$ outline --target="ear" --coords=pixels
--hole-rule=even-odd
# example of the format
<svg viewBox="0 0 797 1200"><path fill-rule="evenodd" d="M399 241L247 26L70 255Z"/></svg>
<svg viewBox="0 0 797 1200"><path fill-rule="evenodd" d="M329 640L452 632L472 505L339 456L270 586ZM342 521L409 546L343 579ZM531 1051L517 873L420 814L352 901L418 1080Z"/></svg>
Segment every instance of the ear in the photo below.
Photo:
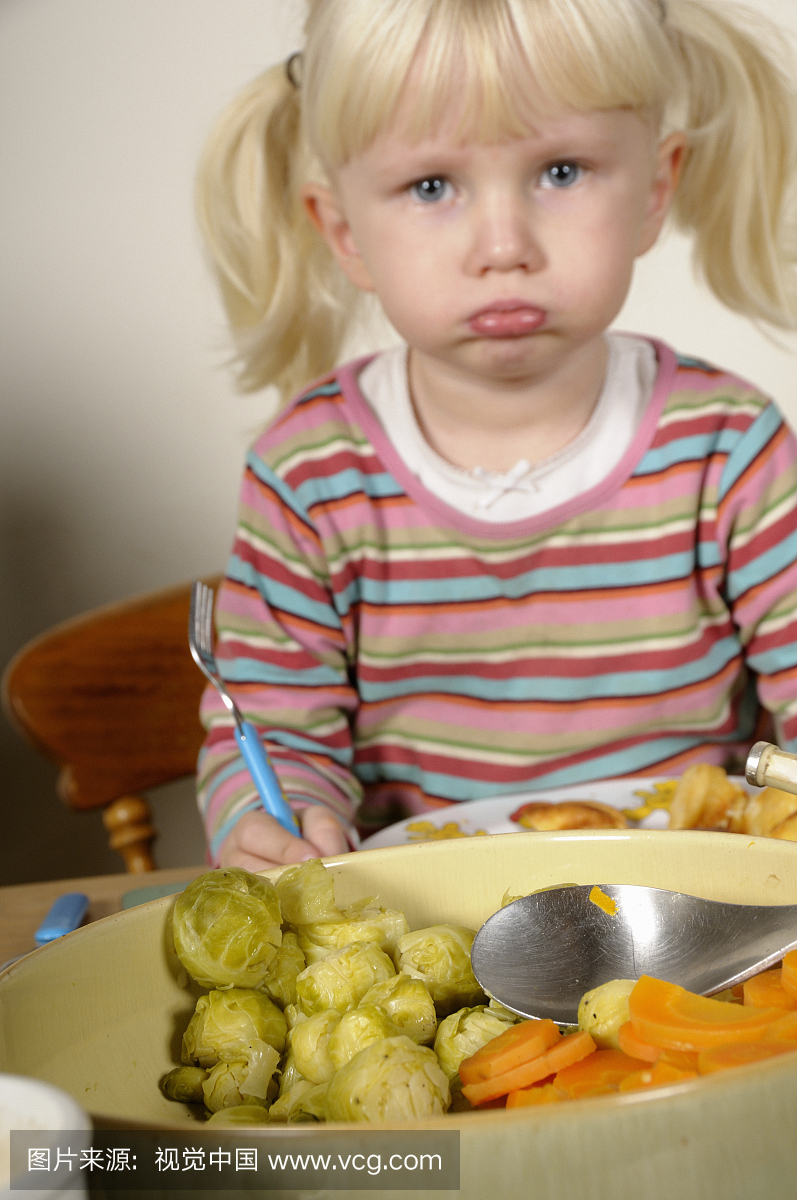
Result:
<svg viewBox="0 0 797 1200"><path fill-rule="evenodd" d="M642 255L655 244L671 207L683 165L687 142L686 134L677 132L668 136L658 147L655 173L651 184L647 211L643 222L637 254Z"/></svg>
<svg viewBox="0 0 797 1200"><path fill-rule="evenodd" d="M362 290L370 292L375 290L369 273L356 245L350 226L335 192L329 186L311 182L302 186L301 195L308 217L324 238L337 262L353 284Z"/></svg>

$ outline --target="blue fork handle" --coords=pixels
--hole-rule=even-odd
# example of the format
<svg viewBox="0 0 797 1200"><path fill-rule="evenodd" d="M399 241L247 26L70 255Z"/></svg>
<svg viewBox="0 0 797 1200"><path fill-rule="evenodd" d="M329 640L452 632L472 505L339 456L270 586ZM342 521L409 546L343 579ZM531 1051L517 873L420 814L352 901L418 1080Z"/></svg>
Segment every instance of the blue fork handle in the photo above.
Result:
<svg viewBox="0 0 797 1200"><path fill-rule="evenodd" d="M266 812L273 817L292 835L301 837L300 827L282 792L276 775L263 745L254 726L244 720L240 726L235 726L235 737L245 763L254 781Z"/></svg>

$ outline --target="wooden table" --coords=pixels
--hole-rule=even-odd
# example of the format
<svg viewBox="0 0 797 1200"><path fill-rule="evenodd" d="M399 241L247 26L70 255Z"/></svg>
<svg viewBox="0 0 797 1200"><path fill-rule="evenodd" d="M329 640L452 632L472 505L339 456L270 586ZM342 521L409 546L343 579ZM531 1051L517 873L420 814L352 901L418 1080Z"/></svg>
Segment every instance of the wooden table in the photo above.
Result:
<svg viewBox="0 0 797 1200"><path fill-rule="evenodd" d="M60 895L70 892L83 892L89 897L90 905L84 924L121 910L123 896L128 892L141 888L188 881L210 868L206 865L191 867L169 869L145 873L123 873L105 876L41 882L0 888L0 964L16 955L25 953L35 948L34 934L52 904Z"/></svg>

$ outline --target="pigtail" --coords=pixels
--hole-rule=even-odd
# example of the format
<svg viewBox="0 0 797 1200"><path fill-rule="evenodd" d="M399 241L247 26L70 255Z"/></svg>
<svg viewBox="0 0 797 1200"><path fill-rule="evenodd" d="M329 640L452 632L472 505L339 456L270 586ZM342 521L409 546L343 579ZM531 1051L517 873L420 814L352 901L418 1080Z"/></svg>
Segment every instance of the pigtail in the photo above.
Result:
<svg viewBox="0 0 797 1200"><path fill-rule="evenodd" d="M795 173L797 166L797 102L772 29L772 46L767 46L741 25L738 9L730 21L724 12L695 0L668 0L665 28L685 76L686 111L675 116L676 125L688 130L690 143L673 210L675 224L695 234L694 256L697 268L719 299L733 311L787 330L797 328L797 286L794 269L797 250L794 225Z"/></svg>
<svg viewBox="0 0 797 1200"><path fill-rule="evenodd" d="M358 294L337 267L327 246L306 216L299 191L307 176L308 155L302 143L300 104L301 91L283 63L256 79L222 114L211 132L200 165L197 184L198 220L212 259L236 346L239 387L250 392L274 384L287 399L303 385L332 368L338 360L346 330L357 306Z"/></svg>

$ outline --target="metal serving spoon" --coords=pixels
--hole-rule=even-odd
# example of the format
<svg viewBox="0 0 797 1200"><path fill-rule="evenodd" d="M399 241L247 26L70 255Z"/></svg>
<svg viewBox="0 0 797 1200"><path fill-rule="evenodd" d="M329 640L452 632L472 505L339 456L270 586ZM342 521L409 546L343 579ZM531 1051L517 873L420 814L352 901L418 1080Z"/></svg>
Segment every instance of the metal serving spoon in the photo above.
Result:
<svg viewBox="0 0 797 1200"><path fill-rule="evenodd" d="M761 906L724 903L660 889L631 885L602 885L591 901L591 886L569 886L525 896L495 913L479 930L472 947L472 967L481 986L507 1008L525 1017L549 1018L560 1024L576 1024L579 1001L584 993L611 979L636 979L644 974L679 984L692 992L708 995L733 986L779 962L785 953L797 946L797 905Z"/></svg>

